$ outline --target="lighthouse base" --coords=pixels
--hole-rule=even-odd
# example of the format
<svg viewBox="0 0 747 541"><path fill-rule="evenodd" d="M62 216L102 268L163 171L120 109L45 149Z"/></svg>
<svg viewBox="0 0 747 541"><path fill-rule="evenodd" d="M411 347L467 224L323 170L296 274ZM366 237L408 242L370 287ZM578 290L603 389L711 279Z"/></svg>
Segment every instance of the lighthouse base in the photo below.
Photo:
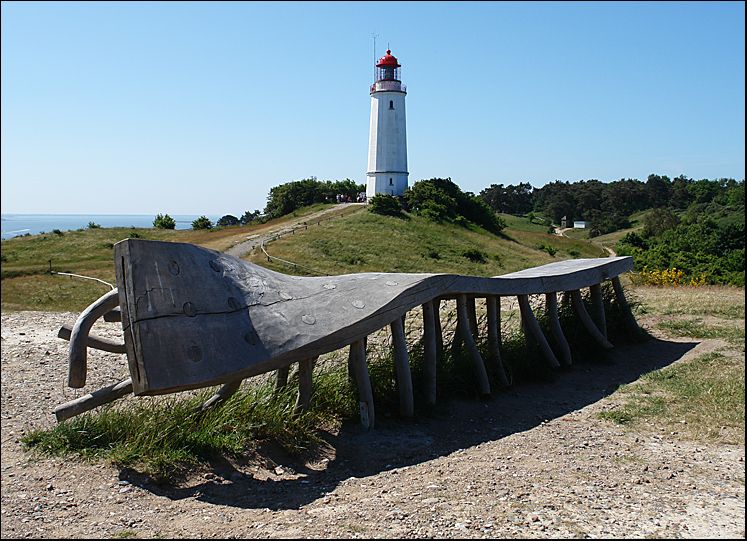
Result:
<svg viewBox="0 0 747 541"><path fill-rule="evenodd" d="M368 200L378 194L387 194L395 196L402 196L405 190L408 186L408 173L394 172L378 172L374 173L367 173L367 184L366 195Z"/></svg>

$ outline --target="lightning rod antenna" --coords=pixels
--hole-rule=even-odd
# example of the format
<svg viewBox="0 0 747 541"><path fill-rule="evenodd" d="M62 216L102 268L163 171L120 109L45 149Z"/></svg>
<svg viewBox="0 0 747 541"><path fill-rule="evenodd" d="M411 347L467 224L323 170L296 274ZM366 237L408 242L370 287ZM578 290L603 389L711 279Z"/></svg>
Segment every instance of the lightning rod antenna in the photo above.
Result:
<svg viewBox="0 0 747 541"><path fill-rule="evenodd" d="M377 35L373 32L372 31L373 43L373 55L374 63L373 61L374 66L373 71L374 69L374 83L376 80L376 60L375 43Z"/></svg>

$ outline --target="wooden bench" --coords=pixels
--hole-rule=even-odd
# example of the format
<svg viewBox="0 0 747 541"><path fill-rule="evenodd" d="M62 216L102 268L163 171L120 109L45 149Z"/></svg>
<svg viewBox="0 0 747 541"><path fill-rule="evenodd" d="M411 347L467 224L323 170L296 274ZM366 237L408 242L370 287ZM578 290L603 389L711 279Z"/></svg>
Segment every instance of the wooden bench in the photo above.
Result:
<svg viewBox="0 0 747 541"><path fill-rule="evenodd" d="M571 353L557 318L557 292L570 292L574 308L591 335L604 349L613 347L607 339L601 284L611 279L617 300L636 328L618 277L633 267L632 257L567 260L492 278L448 274L366 273L321 277L297 277L275 272L223 253L189 244L127 238L113 246L117 286L82 312L72 328L64 325L58 336L70 340L68 386L81 389L86 383L87 347L126 353L131 378L55 408L57 419L61 421L132 392L136 395L156 395L218 385L223 386L202 408L210 407L229 398L245 378L277 370L278 386L286 384L289 366L299 362L300 385L296 413L306 410L311 394L313 361L321 355L349 346L349 368L359 388L363 424L373 426L375 414L365 355L365 337L388 325L391 329L402 416L412 416L414 409L411 376L402 318L409 311L421 306L423 318L426 400L435 404L437 343L440 339L439 303L446 298L457 300L457 335L469 353L478 377L481 395L491 392L484 364L471 333L476 329L475 298L486 298L490 354L500 368L500 296L517 296L527 340L535 340L550 367L572 364ZM544 294L553 334L559 346L559 361L549 346L529 305L529 295ZM91 325L101 317L122 322L124 344L117 344L90 334ZM586 313L580 290L589 287L593 314ZM501 385L509 385L506 375L499 370Z"/></svg>

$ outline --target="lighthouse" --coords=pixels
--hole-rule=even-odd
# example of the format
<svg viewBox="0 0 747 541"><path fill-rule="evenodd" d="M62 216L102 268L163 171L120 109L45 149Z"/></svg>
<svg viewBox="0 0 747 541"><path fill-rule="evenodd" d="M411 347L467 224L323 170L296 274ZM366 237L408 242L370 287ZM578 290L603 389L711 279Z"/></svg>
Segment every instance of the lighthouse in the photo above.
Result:
<svg viewBox="0 0 747 541"><path fill-rule="evenodd" d="M388 194L400 197L408 186L408 177L405 104L406 88L400 81L400 65L389 49L386 53L376 64L375 81L370 87L371 103L369 146L366 195L369 199L377 194Z"/></svg>

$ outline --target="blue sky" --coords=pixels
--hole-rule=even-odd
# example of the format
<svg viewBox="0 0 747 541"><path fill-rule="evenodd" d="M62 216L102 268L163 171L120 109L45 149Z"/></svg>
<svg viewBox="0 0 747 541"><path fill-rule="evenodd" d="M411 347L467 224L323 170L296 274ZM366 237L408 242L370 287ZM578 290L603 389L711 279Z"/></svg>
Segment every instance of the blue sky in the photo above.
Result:
<svg viewBox="0 0 747 541"><path fill-rule="evenodd" d="M400 61L402 81L407 85L407 129L410 181L448 176L464 190L478 193L492 184L528 182L537 188L551 181L646 179L650 173L697 178L745 177L745 6L744 2L583 3L423 2L242 3L160 2L1 2L1 204L3 213L234 214L264 208L270 187L305 178L365 182L373 63L389 48Z"/></svg>

